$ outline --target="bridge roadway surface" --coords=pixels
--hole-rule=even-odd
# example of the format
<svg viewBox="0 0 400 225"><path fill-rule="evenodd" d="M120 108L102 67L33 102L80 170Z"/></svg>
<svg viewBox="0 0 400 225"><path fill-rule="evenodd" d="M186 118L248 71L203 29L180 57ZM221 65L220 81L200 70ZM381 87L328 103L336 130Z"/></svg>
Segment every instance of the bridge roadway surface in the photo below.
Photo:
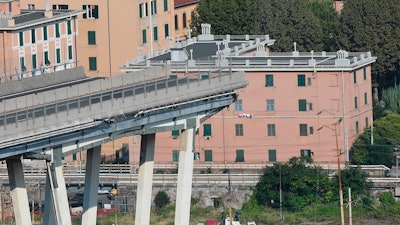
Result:
<svg viewBox="0 0 400 225"><path fill-rule="evenodd" d="M142 206L136 208L135 225L146 225L150 224L151 193L153 181L153 169L155 149L155 133L181 129L181 144L178 175L176 209L190 209L190 202L193 167L193 147L195 130L199 128L200 123L236 101L236 90L248 86L244 72L233 73L221 70L207 71L207 80L200 74L187 74L182 78L170 77L171 71L167 64L162 67L146 69L104 79L87 79L82 68L77 68L6 83L0 85L0 159L6 159L9 183L16 225L27 225L31 224L28 200L22 158L46 160L46 173L43 177L46 181L44 217L43 225L71 225L71 216L63 212L70 211L62 162L63 157L82 150L87 150L85 167L82 224L87 225L96 225L97 197L100 173L101 144L122 137L132 135L141 135L140 162L137 178L137 197L136 204ZM175 216L175 225L188 225L190 210L177 210Z"/></svg>

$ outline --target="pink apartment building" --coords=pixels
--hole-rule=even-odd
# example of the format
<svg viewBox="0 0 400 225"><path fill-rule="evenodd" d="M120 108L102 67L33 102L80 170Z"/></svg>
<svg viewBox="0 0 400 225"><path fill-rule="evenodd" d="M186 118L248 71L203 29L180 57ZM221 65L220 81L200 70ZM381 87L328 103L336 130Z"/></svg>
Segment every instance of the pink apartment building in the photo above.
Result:
<svg viewBox="0 0 400 225"><path fill-rule="evenodd" d="M20 11L20 1L9 0L0 2L0 26L1 38L0 47L1 51L0 58L1 82L12 80L17 80L23 78L75 67L77 58L76 54L77 19L77 16L83 12L70 10L63 10L47 11L43 10L33 11Z"/></svg>
<svg viewBox="0 0 400 225"><path fill-rule="evenodd" d="M126 63L125 71L140 69L150 65L155 66L170 64L174 72L171 78L195 73L207 80L211 72L245 71L250 85L240 91L237 101L232 105L204 122L199 129L195 139L195 148L198 158L197 163L208 165L228 163L233 164L262 164L286 161L294 156L311 156L317 163L335 166L337 162L337 148L341 153L341 162L349 161L349 149L357 136L372 123L371 64L377 59L368 52L349 52L342 50L335 52L297 52L295 43L293 52L269 52L268 47L275 42L268 35L260 36L219 36L210 34L210 25L204 25L202 35L179 43L163 55L149 58L144 61L133 59ZM155 161L162 162L176 162L179 158L179 131L157 133Z"/></svg>

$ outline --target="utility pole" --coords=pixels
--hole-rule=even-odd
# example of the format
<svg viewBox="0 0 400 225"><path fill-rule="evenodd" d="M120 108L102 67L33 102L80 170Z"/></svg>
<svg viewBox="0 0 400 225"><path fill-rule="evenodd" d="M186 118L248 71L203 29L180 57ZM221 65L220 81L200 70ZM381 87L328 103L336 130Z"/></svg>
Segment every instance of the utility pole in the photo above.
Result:
<svg viewBox="0 0 400 225"><path fill-rule="evenodd" d="M338 171L339 189L340 204L341 216L341 225L345 225L344 218L344 213L343 200L343 196L342 183L341 176L340 159L341 153L338 145L338 141L337 126L340 121L336 122L335 123L335 129L334 127L336 142L337 155Z"/></svg>
<svg viewBox="0 0 400 225"><path fill-rule="evenodd" d="M280 174L280 224L284 224L284 221L282 207L282 181L281 168L281 164L279 164Z"/></svg>

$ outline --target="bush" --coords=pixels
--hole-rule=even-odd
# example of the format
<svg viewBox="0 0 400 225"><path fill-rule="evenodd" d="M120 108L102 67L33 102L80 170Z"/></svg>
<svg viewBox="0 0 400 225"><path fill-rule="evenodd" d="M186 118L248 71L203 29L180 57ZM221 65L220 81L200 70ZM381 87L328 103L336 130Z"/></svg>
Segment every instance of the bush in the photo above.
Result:
<svg viewBox="0 0 400 225"><path fill-rule="evenodd" d="M162 209L162 208L170 203L170 198L167 194L167 193L163 191L159 191L156 195L154 201L154 205L156 210L158 210Z"/></svg>

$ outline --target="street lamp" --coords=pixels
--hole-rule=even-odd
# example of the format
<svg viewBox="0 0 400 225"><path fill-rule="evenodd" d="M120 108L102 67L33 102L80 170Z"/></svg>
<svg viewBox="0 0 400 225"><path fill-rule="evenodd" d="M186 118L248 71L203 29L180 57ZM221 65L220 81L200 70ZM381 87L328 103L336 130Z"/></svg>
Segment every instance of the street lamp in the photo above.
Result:
<svg viewBox="0 0 400 225"><path fill-rule="evenodd" d="M344 219L344 215L343 196L342 184L341 175L340 161L341 152L338 145L338 140L337 127L340 123L342 120L342 118L341 118L338 120L333 124L331 125L334 125L334 128L324 125L317 130L318 131L324 128L324 127L334 131L335 133L336 148L337 154L337 159L338 173L339 191L340 202L341 220L341 225L343 225L345 224ZM327 111L324 112L327 112L332 115L333 115L331 112ZM323 111L322 111L317 114L318 115L325 111Z"/></svg>

